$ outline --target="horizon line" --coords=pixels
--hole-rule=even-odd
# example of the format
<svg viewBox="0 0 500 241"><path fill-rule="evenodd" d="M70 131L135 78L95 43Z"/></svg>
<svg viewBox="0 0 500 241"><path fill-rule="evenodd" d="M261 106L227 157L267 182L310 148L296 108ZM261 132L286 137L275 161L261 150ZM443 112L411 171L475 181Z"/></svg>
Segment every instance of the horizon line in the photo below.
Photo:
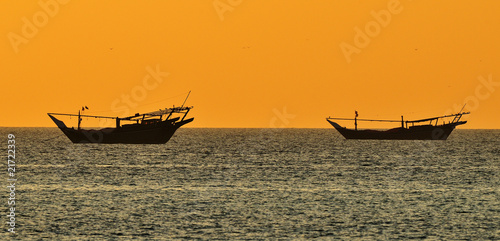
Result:
<svg viewBox="0 0 500 241"><path fill-rule="evenodd" d="M181 129L332 129L334 128L328 127L184 127ZM59 128L56 126L0 126L0 128ZM454 129L469 130L500 130L500 128L456 128ZM87 127L84 129L93 128L98 129L107 128L105 127ZM367 128L370 129L388 129L386 128Z"/></svg>

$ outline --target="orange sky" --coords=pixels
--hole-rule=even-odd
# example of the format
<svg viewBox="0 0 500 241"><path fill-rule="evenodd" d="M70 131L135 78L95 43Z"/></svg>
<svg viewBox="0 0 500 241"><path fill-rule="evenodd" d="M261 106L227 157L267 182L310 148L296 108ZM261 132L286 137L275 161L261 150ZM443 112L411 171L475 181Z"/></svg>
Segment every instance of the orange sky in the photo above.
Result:
<svg viewBox="0 0 500 241"><path fill-rule="evenodd" d="M90 108L87 114L119 116L123 114L154 110L175 104L181 105L187 92L193 90L187 104L195 106L190 115L196 118L188 127L295 127L328 128L327 116L353 117L354 110L358 110L362 118L399 119L401 114L410 119L441 115L467 102L472 112L464 128L500 128L500 14L500 1L424 1L394 0L372 1L337 0L207 0L191 1L165 0L159 1L103 0L41 0L42 5L37 1L0 1L0 80L2 84L0 104L0 126L55 126L47 116L47 112L76 112L84 104Z"/></svg>

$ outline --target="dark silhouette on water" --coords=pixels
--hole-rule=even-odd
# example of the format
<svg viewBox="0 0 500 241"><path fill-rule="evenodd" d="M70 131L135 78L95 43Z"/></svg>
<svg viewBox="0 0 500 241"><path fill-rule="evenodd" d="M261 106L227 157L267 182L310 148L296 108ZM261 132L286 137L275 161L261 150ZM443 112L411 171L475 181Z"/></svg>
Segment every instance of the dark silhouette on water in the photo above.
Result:
<svg viewBox="0 0 500 241"><path fill-rule="evenodd" d="M48 113L49 116L68 138L74 143L114 143L137 144L164 144L171 138L177 129L186 124L192 122L194 118L185 119L188 113L193 107L184 107L179 107L167 108L156 111L143 114L136 113L135 115L123 118L102 116L84 115L80 113L76 114ZM80 128L81 117L89 117L98 118L115 119L116 123L116 128L107 128L96 130L85 130ZM54 117L58 115L65 116L78 116L78 125L77 129L67 127L64 122ZM183 117L173 117L174 114L179 114ZM132 124L120 124L127 121ZM167 118L163 119L164 115Z"/></svg>
<svg viewBox="0 0 500 241"><path fill-rule="evenodd" d="M358 114L356 110L354 119L340 118L326 118L327 121L343 136L347 139L366 139L389 140L446 140L456 126L467 123L467 121L460 121L463 115L471 113L469 112L460 112L456 114L435 117L424 119L409 121L404 121L403 116L401 116L401 121L397 120L384 120L362 119L358 119ZM358 120L359 121L390 122L401 122L401 127L399 127L387 130L372 130L368 129L364 130L358 130L357 125ZM331 120L355 120L355 129L353 130L342 126ZM446 123L439 124L440 119L449 118L453 117L453 120Z"/></svg>

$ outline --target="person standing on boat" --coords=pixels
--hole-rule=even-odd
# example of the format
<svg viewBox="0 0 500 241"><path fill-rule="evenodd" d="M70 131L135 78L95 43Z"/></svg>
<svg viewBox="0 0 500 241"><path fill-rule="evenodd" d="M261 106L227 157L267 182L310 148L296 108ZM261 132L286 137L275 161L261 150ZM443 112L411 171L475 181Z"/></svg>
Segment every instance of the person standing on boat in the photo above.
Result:
<svg viewBox="0 0 500 241"><path fill-rule="evenodd" d="M358 113L359 112L355 111L355 129L357 132L357 121Z"/></svg>

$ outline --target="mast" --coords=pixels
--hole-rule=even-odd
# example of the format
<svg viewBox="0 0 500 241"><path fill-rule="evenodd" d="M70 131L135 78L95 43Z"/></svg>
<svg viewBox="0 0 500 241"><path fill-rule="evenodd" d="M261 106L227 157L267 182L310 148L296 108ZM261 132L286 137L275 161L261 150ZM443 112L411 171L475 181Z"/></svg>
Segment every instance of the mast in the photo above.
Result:
<svg viewBox="0 0 500 241"><path fill-rule="evenodd" d="M460 111L454 118L452 122L453 124L456 120L458 122L462 116L462 112L466 105L466 102Z"/></svg>
<svg viewBox="0 0 500 241"><path fill-rule="evenodd" d="M186 98L181 106L181 110L182 108L186 102L191 92L190 90Z"/></svg>
<svg viewBox="0 0 500 241"><path fill-rule="evenodd" d="M182 109L188 98L191 92L190 90L189 92L180 109L182 110ZM187 115L190 110L190 108L188 108L186 112L182 118L181 121L183 121Z"/></svg>

